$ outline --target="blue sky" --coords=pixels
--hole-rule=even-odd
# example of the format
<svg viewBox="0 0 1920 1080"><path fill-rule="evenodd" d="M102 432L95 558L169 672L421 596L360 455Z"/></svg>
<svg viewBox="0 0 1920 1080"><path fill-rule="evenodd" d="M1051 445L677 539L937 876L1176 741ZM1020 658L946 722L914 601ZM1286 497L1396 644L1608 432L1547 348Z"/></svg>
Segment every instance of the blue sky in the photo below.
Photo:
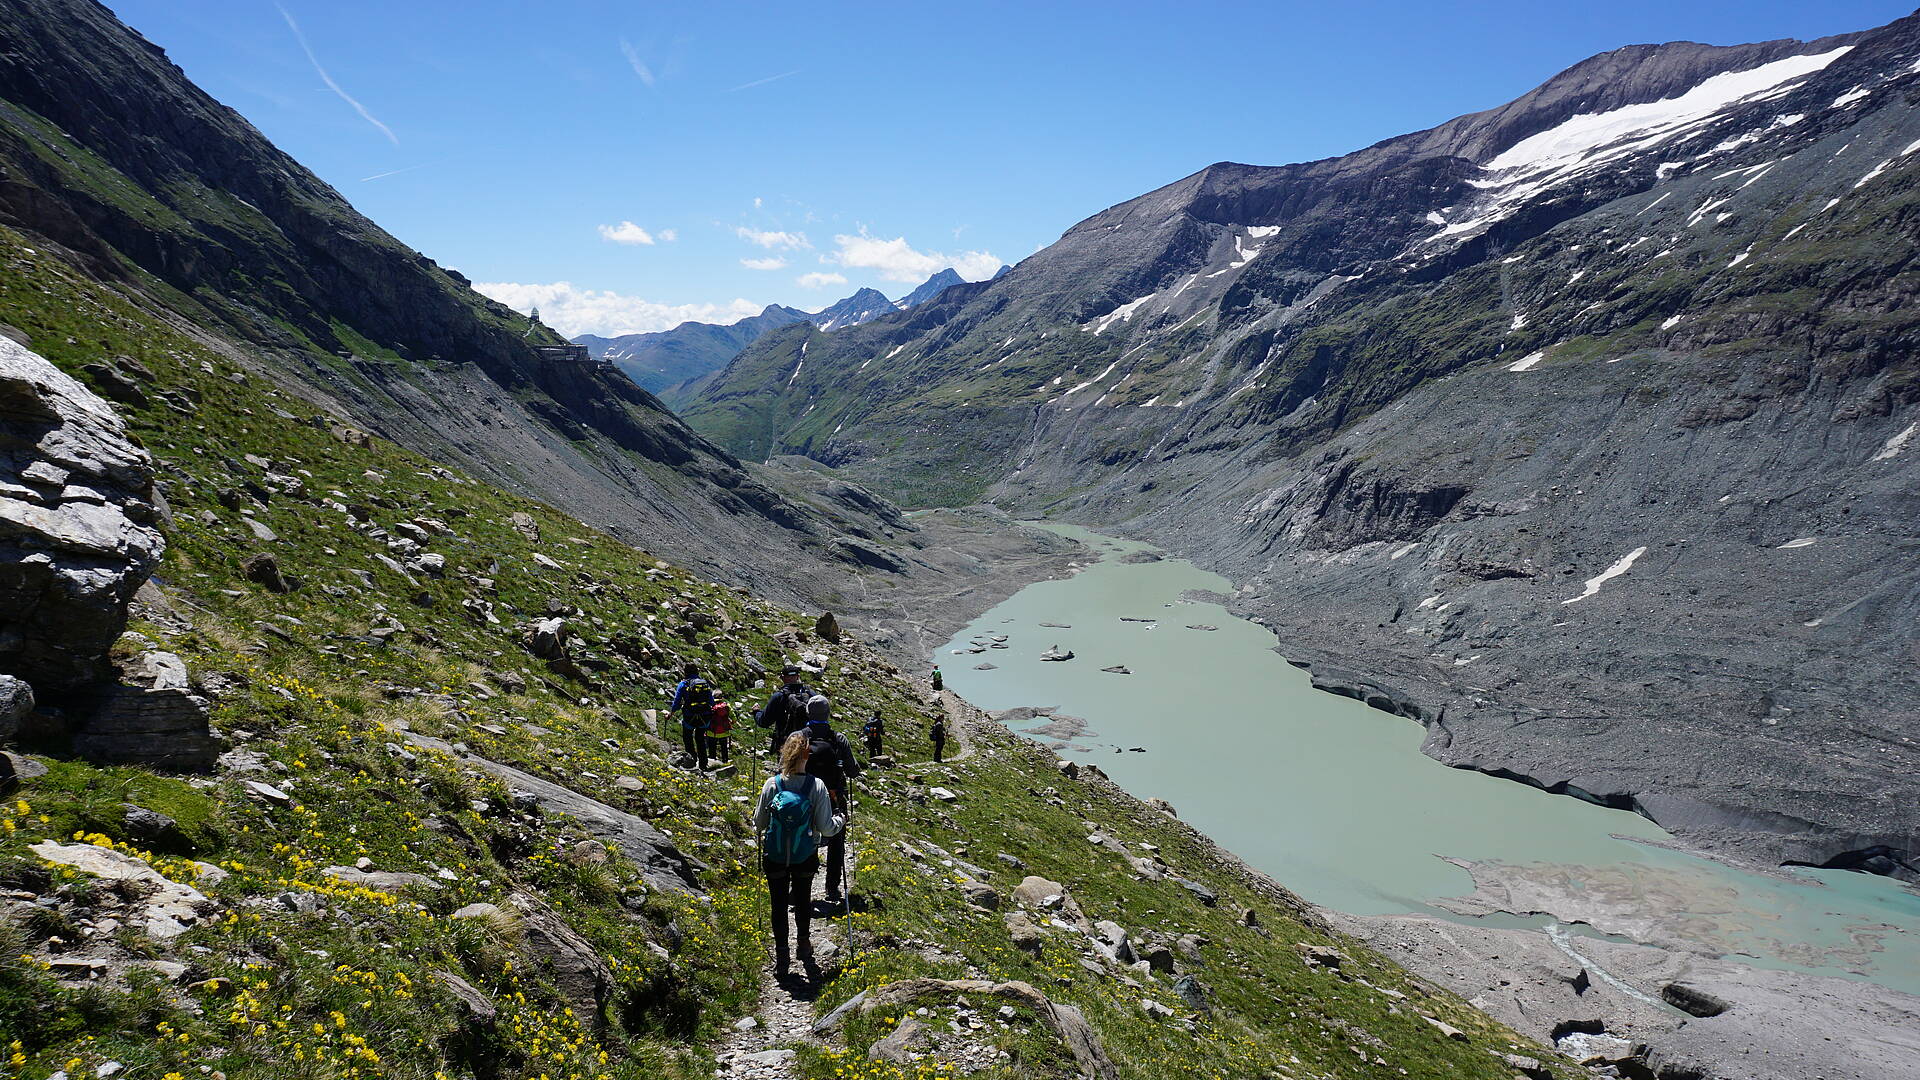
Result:
<svg viewBox="0 0 1920 1080"><path fill-rule="evenodd" d="M1863 30L1909 13L1902 3L1638 0L1602 4L1357 2L1299 3L644 4L580 0L280 0L125 0L111 5L209 92L237 110L389 231L523 310L533 302L566 333L655 331L692 317L725 322L775 301L813 310L866 284L896 297L946 264L975 279L1031 254L1080 219L1220 160L1273 164L1331 156L1511 99L1581 58L1626 44L1684 39L1722 44Z"/></svg>

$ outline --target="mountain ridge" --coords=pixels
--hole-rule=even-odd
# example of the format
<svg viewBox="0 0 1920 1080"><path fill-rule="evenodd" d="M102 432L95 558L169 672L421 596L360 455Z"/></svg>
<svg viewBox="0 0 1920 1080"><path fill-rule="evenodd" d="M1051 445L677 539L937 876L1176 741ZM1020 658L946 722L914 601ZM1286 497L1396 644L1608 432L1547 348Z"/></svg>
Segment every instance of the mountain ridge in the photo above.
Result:
<svg viewBox="0 0 1920 1080"><path fill-rule="evenodd" d="M790 334L757 342L681 410L693 425L748 458L801 452L913 506L988 498L1018 514L1052 513L1150 539L1243 583L1236 607L1273 625L1289 652L1428 726L1428 751L1446 761L1642 809L1689 841L1731 856L1916 872L1920 820L1891 797L1910 751L1919 688L1903 662L1919 612L1894 572L1915 510L1903 484L1916 460L1893 449L1920 399L1906 304L1919 118L1909 103L1920 24L1913 16L1877 29L1810 42L1634 47L1582 61L1518 100L1332 159L1279 167L1217 164L1091 216L1002 278L911 319L886 317L809 345L803 368ZM1596 576L1632 551L1687 545L1661 577L1721 615L1696 621L1663 581L1628 575L1581 601L1553 586ZM1741 568L1799 556L1798 574L1725 595ZM1643 648L1590 610L1660 628ZM1728 738L1751 753L1722 769L1700 768ZM1787 790L1809 766L1821 775L1814 793ZM1852 673L1832 661L1851 652L1867 659ZM1591 455L1558 441L1577 430Z"/></svg>
<svg viewBox="0 0 1920 1080"><path fill-rule="evenodd" d="M951 267L938 272L898 300L889 301L878 291L866 287L814 313L782 305L768 305L760 314L728 324L685 321L670 330L610 337L582 333L571 340L587 346L592 357L609 359L638 384L672 404L687 396L690 385L721 369L745 347L771 331L805 320L829 330L853 326L891 310L905 310L931 299L962 280Z"/></svg>

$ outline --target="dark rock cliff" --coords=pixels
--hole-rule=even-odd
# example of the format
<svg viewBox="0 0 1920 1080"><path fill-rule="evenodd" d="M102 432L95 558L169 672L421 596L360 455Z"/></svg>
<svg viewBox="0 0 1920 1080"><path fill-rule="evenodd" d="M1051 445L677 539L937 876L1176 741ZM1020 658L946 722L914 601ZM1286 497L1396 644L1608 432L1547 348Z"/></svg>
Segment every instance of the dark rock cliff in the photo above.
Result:
<svg viewBox="0 0 1920 1080"><path fill-rule="evenodd" d="M508 309L474 293L463 278L399 242L356 212L337 192L270 144L241 116L202 93L154 46L87 0L20 0L0 23L0 223L67 257L166 318L191 325L249 370L290 384L349 423L570 511L638 545L672 552L685 563L792 603L816 602L838 591L855 564L836 541L848 528L876 531L867 513L847 506L832 515L781 496L612 368L538 348L558 341Z"/></svg>

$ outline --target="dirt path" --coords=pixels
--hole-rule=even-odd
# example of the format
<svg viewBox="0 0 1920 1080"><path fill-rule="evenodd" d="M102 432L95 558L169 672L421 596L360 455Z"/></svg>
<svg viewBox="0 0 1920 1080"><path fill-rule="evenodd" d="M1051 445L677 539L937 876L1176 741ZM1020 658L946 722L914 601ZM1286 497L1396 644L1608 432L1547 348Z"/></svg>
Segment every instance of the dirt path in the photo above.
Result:
<svg viewBox="0 0 1920 1080"><path fill-rule="evenodd" d="M762 987L759 1005L754 1014L738 1023L717 1049L718 1077L734 1080L780 1080L797 1075L791 1045L814 1041L810 1031L816 1017L812 1003L826 971L838 965L849 950L847 920L816 918L812 930L817 966L812 976L797 963L785 977L775 971L770 956L762 971ZM958 747L940 764L950 764L968 759L974 754L976 725L993 722L950 690L940 692L939 699L947 718L949 748ZM824 910L825 868L813 883L816 912ZM928 762L903 763L895 768L936 764Z"/></svg>

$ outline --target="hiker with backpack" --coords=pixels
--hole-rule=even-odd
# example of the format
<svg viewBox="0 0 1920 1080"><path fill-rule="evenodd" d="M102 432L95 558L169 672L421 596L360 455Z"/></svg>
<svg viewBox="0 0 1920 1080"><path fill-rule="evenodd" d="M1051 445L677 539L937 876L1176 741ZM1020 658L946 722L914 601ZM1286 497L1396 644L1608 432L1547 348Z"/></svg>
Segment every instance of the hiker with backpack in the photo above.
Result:
<svg viewBox="0 0 1920 1080"><path fill-rule="evenodd" d="M813 690L801 681L801 668L790 664L782 669L783 685L770 697L765 706L756 714L759 725L770 730L770 753L777 758L788 735L803 728L806 724L805 703L814 694Z"/></svg>
<svg viewBox="0 0 1920 1080"><path fill-rule="evenodd" d="M810 936L812 882L819 869L818 848L820 841L842 835L845 815L835 812L827 786L809 772L811 743L806 733L794 732L781 747L779 772L764 784L754 816L755 828L762 840L763 868L769 886L776 967L783 974L789 967L787 912L792 911L797 955L804 965L812 959Z"/></svg>
<svg viewBox="0 0 1920 1080"><path fill-rule="evenodd" d="M946 727L943 717L935 717L929 731L933 746L933 761L940 764L943 760L943 750L946 739Z"/></svg>
<svg viewBox="0 0 1920 1080"><path fill-rule="evenodd" d="M700 676L697 664L690 662L683 667L683 679L676 685L668 711L669 716L676 712L680 713L683 744L688 755L697 761L699 769L703 772L708 769L708 740L707 736L714 699L712 687Z"/></svg>
<svg viewBox="0 0 1920 1080"><path fill-rule="evenodd" d="M706 736L710 753L714 760L720 763L730 762L731 726L731 705L728 701L715 699L709 712L709 724Z"/></svg>
<svg viewBox="0 0 1920 1080"><path fill-rule="evenodd" d="M833 808L844 815L848 808L848 783L863 771L846 737L830 727L831 702L825 695L815 694L806 701L807 726L806 734L811 743L807 771L822 782L831 796ZM828 840L826 898L830 905L841 902L845 852L845 836L843 832Z"/></svg>
<svg viewBox="0 0 1920 1080"><path fill-rule="evenodd" d="M877 711L863 727L862 732L870 760L882 754L882 740L884 733L884 721Z"/></svg>
<svg viewBox="0 0 1920 1080"><path fill-rule="evenodd" d="M933 667L931 678L931 687L933 691L938 692L943 691L943 675L940 668L937 665Z"/></svg>

